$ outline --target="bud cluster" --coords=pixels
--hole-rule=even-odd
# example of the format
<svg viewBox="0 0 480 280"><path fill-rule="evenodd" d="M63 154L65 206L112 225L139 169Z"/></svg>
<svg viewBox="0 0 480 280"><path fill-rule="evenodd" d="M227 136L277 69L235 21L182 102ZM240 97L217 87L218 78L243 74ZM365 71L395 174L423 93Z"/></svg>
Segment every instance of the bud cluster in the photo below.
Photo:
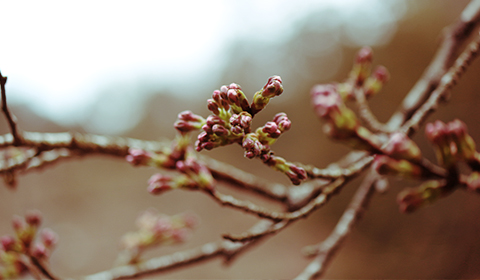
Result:
<svg viewBox="0 0 480 280"><path fill-rule="evenodd" d="M480 171L479 167L479 156L475 149L476 149L476 145L472 137L468 133L466 124L457 119L446 124L438 120L433 123L430 123L426 125L425 133L427 137L434 145L437 159L440 164L448 169L454 168L457 162L462 160L466 162L474 169Z"/></svg>
<svg viewBox="0 0 480 280"><path fill-rule="evenodd" d="M363 47L357 54L355 58L353 67L348 78L345 82L338 84L339 92L344 100L351 99L355 99L355 90L361 89L366 98L373 96L378 93L386 82L389 80L389 71L383 66L378 66L372 71L373 51L368 47Z"/></svg>
<svg viewBox="0 0 480 280"><path fill-rule="evenodd" d="M161 174L154 174L149 180L147 190L152 194L159 194L169 190L181 188L188 189L199 189L212 190L214 180L208 168L197 162L194 158L189 158L185 160L176 162L176 170L182 173L182 175L172 176Z"/></svg>
<svg viewBox="0 0 480 280"><path fill-rule="evenodd" d="M219 90L215 90L212 95L212 98L207 100L208 108L213 114L208 117L202 126L203 132L198 135L195 145L197 151L205 150L210 150L217 147L228 145L234 143L242 144L244 139L245 135L251 132L251 124L253 116L264 108L268 103L270 99L283 93L282 79L278 76L271 76L264 87L254 95L251 105L249 105L248 100L239 85L233 83L228 86L222 86Z"/></svg>
<svg viewBox="0 0 480 280"><path fill-rule="evenodd" d="M38 232L42 219L41 213L37 211L29 211L24 218L15 215L12 222L15 233L15 236L7 235L0 237L0 264L3 265L0 269L0 279L7 279L16 278L28 272L28 266L25 262L23 256L33 257L39 261L48 261L49 257L55 246L58 240L58 235L48 228L43 229ZM36 242L37 232L40 234Z"/></svg>
<svg viewBox="0 0 480 280"><path fill-rule="evenodd" d="M131 256L130 263L135 263L139 261L139 256L145 249L152 248L157 246L181 243L186 241L191 230L197 226L198 222L198 218L192 214L180 214L172 216L157 213L154 209L150 209L141 214L136 221L137 231L126 233L122 238L121 243L123 248L131 252Z"/></svg>

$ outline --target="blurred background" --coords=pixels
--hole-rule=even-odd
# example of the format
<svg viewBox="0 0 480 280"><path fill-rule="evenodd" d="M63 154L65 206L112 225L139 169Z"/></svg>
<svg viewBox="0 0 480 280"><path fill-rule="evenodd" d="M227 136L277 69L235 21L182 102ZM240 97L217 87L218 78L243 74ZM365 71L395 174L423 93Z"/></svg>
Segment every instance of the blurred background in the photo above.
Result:
<svg viewBox="0 0 480 280"><path fill-rule="evenodd" d="M282 76L285 92L278 97L255 119L254 126L260 126L278 112L286 112L292 121L292 128L273 147L277 154L291 161L298 161L322 167L348 153L349 149L328 139L321 131L321 123L312 112L309 97L310 88L317 83L341 81L347 77L356 51L366 44L374 49L374 64L386 65L392 77L382 92L369 102L380 121L386 121L419 77L434 55L442 29L458 17L468 1L429 0L421 1L396 0L248 1L84 1L76 3L61 1L1 1L1 18L0 71L8 77L7 96L22 129L30 131L53 132L73 131L124 136L151 140L172 139L175 134L173 124L179 111L188 110L207 116L206 99L223 84L239 83L249 98L273 75ZM223 208L200 192L174 191L153 197L146 192L146 181L157 170L133 167L119 159L96 156L66 161L45 170L21 176L16 191L0 187L0 234L12 233L10 222L13 214L22 215L29 209L38 209L45 214L45 225L60 234L60 242L51 259L53 271L62 277L76 277L108 269L112 266L119 251L119 240L125 232L135 230L134 219L150 206L170 215L187 211L197 213L202 223L186 244L156 249L146 255L156 256L194 247L220 238L221 233L241 233L254 224L258 218ZM390 189L384 194L375 195L368 210L327 271L326 278L480 278L480 242L480 197L460 190L432 206L409 215L400 214L395 201L397 193L405 187L419 185L418 181L399 181L391 179ZM287 279L296 276L310 261L302 256L301 249L324 239L329 234L348 203L360 180L356 179L317 212L246 252L229 267L222 266L220 259L153 277L158 278L270 278ZM430 120L450 121L458 117L466 122L474 139L480 139L479 115L480 65L477 60L454 90L449 104L441 107ZM288 180L259 162L246 159L238 146L201 152L273 181L288 184ZM278 205L222 187L222 191L277 209ZM414 137L428 158L433 159L433 152L421 132ZM0 122L0 133L9 133L3 118Z"/></svg>

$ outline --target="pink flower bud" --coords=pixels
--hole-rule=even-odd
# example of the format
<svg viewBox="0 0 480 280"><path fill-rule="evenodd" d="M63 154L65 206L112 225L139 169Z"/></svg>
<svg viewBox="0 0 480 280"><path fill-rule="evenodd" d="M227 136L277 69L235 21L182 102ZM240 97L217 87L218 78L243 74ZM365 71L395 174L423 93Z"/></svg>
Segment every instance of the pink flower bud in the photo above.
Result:
<svg viewBox="0 0 480 280"><path fill-rule="evenodd" d="M207 102L207 106L208 110L215 114L216 115L220 114L219 113L219 107L217 103L212 99L208 99Z"/></svg>
<svg viewBox="0 0 480 280"><path fill-rule="evenodd" d="M37 259L46 259L48 256L48 252L45 246L41 243L36 243L33 247L31 253L32 256Z"/></svg>
<svg viewBox="0 0 480 280"><path fill-rule="evenodd" d="M380 65L376 67L373 73L373 77L381 83L383 84L387 82L389 80L390 76L390 75L386 67Z"/></svg>
<svg viewBox="0 0 480 280"><path fill-rule="evenodd" d="M288 119L287 114L282 112L283 113L280 113L276 114L273 120L278 126L278 129L282 132L289 130L291 126L291 121Z"/></svg>
<svg viewBox="0 0 480 280"><path fill-rule="evenodd" d="M241 88L238 84L234 83L232 83L227 87L230 89L234 89L241 90Z"/></svg>
<svg viewBox="0 0 480 280"><path fill-rule="evenodd" d="M229 88L227 86L223 85L222 87L221 85L220 92L226 94L227 93Z"/></svg>
<svg viewBox="0 0 480 280"><path fill-rule="evenodd" d="M446 182L442 180L432 180L425 182L417 188L409 188L402 191L398 196L397 201L400 206L400 211L404 213L412 212L425 205L430 204L436 201L440 198L445 196L452 192L452 188L446 188Z"/></svg>
<svg viewBox="0 0 480 280"><path fill-rule="evenodd" d="M221 104L221 99L222 99L221 95L221 91L219 90L215 90L212 95L213 100L218 104Z"/></svg>
<svg viewBox="0 0 480 280"><path fill-rule="evenodd" d="M281 131L278 128L277 124L274 122L267 122L263 128L262 130L263 132L268 134L269 137L276 138L280 136L281 135Z"/></svg>
<svg viewBox="0 0 480 280"><path fill-rule="evenodd" d="M335 86L331 84L325 85L317 85L312 88L311 92L312 102L314 106L314 109L317 115L323 118L327 118L331 114L334 112L340 112L340 107L344 106L342 100L340 96L337 92Z"/></svg>
<svg viewBox="0 0 480 280"><path fill-rule="evenodd" d="M159 194L165 191L173 189L172 185L173 181L172 177L166 175L160 174L155 174L149 179L148 183L148 187L147 190L152 194Z"/></svg>
<svg viewBox="0 0 480 280"><path fill-rule="evenodd" d="M373 52L371 48L367 46L359 50L355 58L355 62L360 64L371 63L373 59Z"/></svg>
<svg viewBox="0 0 480 280"><path fill-rule="evenodd" d="M383 151L388 156L398 159L417 160L421 160L421 152L419 147L405 134L401 132L397 132L392 134Z"/></svg>
<svg viewBox="0 0 480 280"><path fill-rule="evenodd" d="M273 76L268 79L268 80L264 87L263 86L263 91L262 95L265 97L270 98L280 95L283 93L283 89L281 77L279 76Z"/></svg>
<svg viewBox="0 0 480 280"><path fill-rule="evenodd" d="M129 148L129 153L126 157L126 160L130 163L135 166L140 165L148 165L152 160L152 154L146 151L140 149L132 148L130 150Z"/></svg>
<svg viewBox="0 0 480 280"><path fill-rule="evenodd" d="M48 228L45 228L41 231L40 236L41 240L45 246L47 248L51 248L57 244L59 239L58 234L57 234L52 230Z"/></svg>
<svg viewBox="0 0 480 280"><path fill-rule="evenodd" d="M21 232L26 228L26 224L23 218L19 216L15 215L12 220L12 224L14 229L17 234L20 232Z"/></svg>
<svg viewBox="0 0 480 280"><path fill-rule="evenodd" d="M307 174L305 170L304 169L293 164L289 163L287 165L289 169L286 173L286 174L294 185L298 185L304 180L307 178Z"/></svg>
<svg viewBox="0 0 480 280"><path fill-rule="evenodd" d="M7 235L0 237L0 242L2 246L3 251L7 251L6 252L15 250L16 241L14 237Z"/></svg>
<svg viewBox="0 0 480 280"><path fill-rule="evenodd" d="M186 241L188 237L188 233L187 230L183 228L178 228L180 229L176 229L172 230L172 237L175 242L180 243Z"/></svg>
<svg viewBox="0 0 480 280"><path fill-rule="evenodd" d="M438 144L436 145L441 145L446 143L448 136L448 130L446 124L441 121L438 120L433 123L429 123L427 124L425 129L425 133L428 139L432 142Z"/></svg>
<svg viewBox="0 0 480 280"><path fill-rule="evenodd" d="M218 136L227 136L229 134L229 130L224 127L224 126L217 124L215 124L212 128L213 133Z"/></svg>
<svg viewBox="0 0 480 280"><path fill-rule="evenodd" d="M27 212L25 216L25 220L27 224L33 227L39 227L42 221L42 215L40 211L36 210L31 210Z"/></svg>

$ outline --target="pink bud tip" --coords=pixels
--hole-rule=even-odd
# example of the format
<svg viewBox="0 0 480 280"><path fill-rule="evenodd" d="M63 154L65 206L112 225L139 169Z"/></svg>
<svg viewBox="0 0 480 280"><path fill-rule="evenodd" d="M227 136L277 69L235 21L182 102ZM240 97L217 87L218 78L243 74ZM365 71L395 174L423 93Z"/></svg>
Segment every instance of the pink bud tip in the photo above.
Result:
<svg viewBox="0 0 480 280"><path fill-rule="evenodd" d="M355 61L357 63L361 64L368 63L372 62L373 58L373 52L371 48L367 46L359 50L356 56Z"/></svg>
<svg viewBox="0 0 480 280"><path fill-rule="evenodd" d="M42 215L40 211L36 210L30 210L32 211L28 211L25 217L25 220L30 226L37 227L41 224L42 219Z"/></svg>

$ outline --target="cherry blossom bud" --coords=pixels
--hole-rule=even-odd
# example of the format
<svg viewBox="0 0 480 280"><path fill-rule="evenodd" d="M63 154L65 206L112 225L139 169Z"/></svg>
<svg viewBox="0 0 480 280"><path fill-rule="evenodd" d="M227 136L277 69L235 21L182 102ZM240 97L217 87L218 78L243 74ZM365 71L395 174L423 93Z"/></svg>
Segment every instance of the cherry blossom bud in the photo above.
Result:
<svg viewBox="0 0 480 280"><path fill-rule="evenodd" d="M357 86L361 86L365 80L370 74L370 70L373 57L373 53L371 47L363 47L357 54L355 58L355 62L352 70L350 74L350 78L354 81Z"/></svg>
<svg viewBox="0 0 480 280"><path fill-rule="evenodd" d="M37 259L44 259L48 257L48 252L44 244L40 243L36 243L33 247L31 253L32 256Z"/></svg>
<svg viewBox="0 0 480 280"><path fill-rule="evenodd" d="M20 232L24 231L24 230L26 227L27 226L23 218L19 216L15 215L12 220L12 224L14 229L17 234Z"/></svg>
<svg viewBox="0 0 480 280"><path fill-rule="evenodd" d="M478 192L480 193L480 173L478 172L472 172L472 173L468 175L467 179L465 182L468 190Z"/></svg>
<svg viewBox="0 0 480 280"><path fill-rule="evenodd" d="M269 103L270 99L283 93L282 79L278 76L271 76L268 80L265 86L259 91L255 93L252 103L250 107L251 109L252 115L254 115L263 109Z"/></svg>
<svg viewBox="0 0 480 280"><path fill-rule="evenodd" d="M213 133L218 136L227 136L229 134L229 130L225 128L225 127L218 124L215 124L212 128Z"/></svg>
<svg viewBox="0 0 480 280"><path fill-rule="evenodd" d="M173 178L169 176L161 174L155 174L149 179L148 183L148 187L147 190L152 194L159 194L165 191L173 189L172 182L173 184Z"/></svg>
<svg viewBox="0 0 480 280"><path fill-rule="evenodd" d="M212 99L208 99L207 102L207 106L208 110L215 114L216 115L220 114L219 113L219 107L217 103Z"/></svg>
<svg viewBox="0 0 480 280"><path fill-rule="evenodd" d="M46 246L44 247L50 248L54 247L58 242L59 239L58 234L57 234L52 230L48 228L43 228L40 234L41 242Z"/></svg>
<svg viewBox="0 0 480 280"><path fill-rule="evenodd" d="M442 197L449 194L452 190L446 187L446 182L437 180L432 180L424 183L418 187L411 189L411 188L403 190L398 196L397 201L400 207L400 211L404 213L412 212L425 205L430 204Z"/></svg>
<svg viewBox="0 0 480 280"><path fill-rule="evenodd" d="M289 178L294 185L298 185L304 180L307 178L307 174L305 170L302 168L295 165L291 163L287 163L288 169L285 173Z"/></svg>
<svg viewBox="0 0 480 280"><path fill-rule="evenodd" d="M2 250L7 252L10 251L15 251L16 243L16 241L14 237L7 235L0 237L0 242L2 246Z"/></svg>
<svg viewBox="0 0 480 280"><path fill-rule="evenodd" d="M282 132L289 130L291 126L291 122L287 116L287 114L282 112L283 113L277 113L274 117L273 122L274 122L278 125L278 129Z"/></svg>
<svg viewBox="0 0 480 280"><path fill-rule="evenodd" d="M135 166L142 165L148 165L152 162L152 158L153 154L149 152L143 150L141 149L131 148L129 149L129 153L126 157L126 160L130 163Z"/></svg>
<svg viewBox="0 0 480 280"><path fill-rule="evenodd" d="M270 137L273 138L278 138L281 134L282 132L278 129L278 125L274 122L267 122L264 126L262 130L265 133Z"/></svg>
<svg viewBox="0 0 480 280"><path fill-rule="evenodd" d="M200 116L194 114L190 111L184 111L178 114L178 120L174 123L174 127L180 132L183 133L187 133L200 128L205 123L205 119L204 119Z"/></svg>
<svg viewBox="0 0 480 280"><path fill-rule="evenodd" d="M346 107L335 86L330 84L328 85L316 85L311 92L312 103L313 103L315 112L318 116L327 120L327 130L329 135L338 139L346 138L346 139L356 135L356 130L359 126L359 122L353 111Z"/></svg>
<svg viewBox="0 0 480 280"><path fill-rule="evenodd" d="M421 167L412 163L407 160L401 159L397 160L384 155L375 155L375 158L372 167L375 171L382 175L400 175L409 178L421 178L424 173Z"/></svg>
<svg viewBox="0 0 480 280"><path fill-rule="evenodd" d="M243 149L244 148L245 152L244 156L248 158L253 158L261 155L265 148L260 142L257 135L253 133L248 133L244 138L242 144Z"/></svg>
<svg viewBox="0 0 480 280"><path fill-rule="evenodd" d="M39 227L42 221L42 215L40 211L36 210L30 210L32 211L28 211L25 216L25 220L27 224L33 227Z"/></svg>
<svg viewBox="0 0 480 280"><path fill-rule="evenodd" d="M389 79L389 73L387 69L383 66L377 66L373 73L371 77L367 78L365 82L364 89L364 93L367 98L376 94L380 91L383 86Z"/></svg>
<svg viewBox="0 0 480 280"><path fill-rule="evenodd" d="M273 76L268 79L268 80L266 84L263 88L263 90L262 94L264 97L271 98L282 94L283 90L282 81L280 76Z"/></svg>
<svg viewBox="0 0 480 280"><path fill-rule="evenodd" d="M396 132L391 135L389 140L383 150L384 153L389 156L396 159L403 159L417 161L421 160L421 153L420 149L415 142L410 139L405 133L400 132Z"/></svg>
<svg viewBox="0 0 480 280"><path fill-rule="evenodd" d="M468 133L467 127L465 123L457 119L453 121L448 123L447 128L452 138L456 145L458 158L466 160L475 160L476 148L476 144L472 137Z"/></svg>

